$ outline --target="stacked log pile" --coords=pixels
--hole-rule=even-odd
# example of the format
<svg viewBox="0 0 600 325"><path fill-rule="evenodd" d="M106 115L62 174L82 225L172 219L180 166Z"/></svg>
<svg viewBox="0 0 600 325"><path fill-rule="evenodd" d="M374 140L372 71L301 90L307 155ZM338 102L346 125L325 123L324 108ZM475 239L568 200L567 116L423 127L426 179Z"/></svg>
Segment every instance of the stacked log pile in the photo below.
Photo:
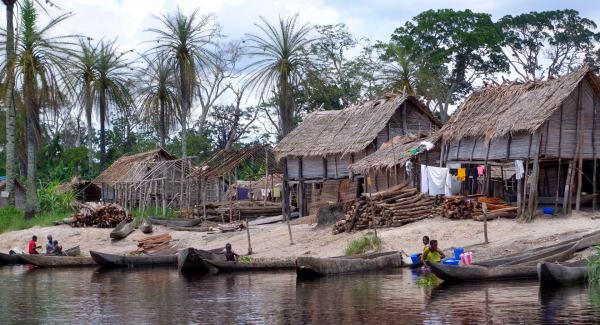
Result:
<svg viewBox="0 0 600 325"><path fill-rule="evenodd" d="M416 189L403 184L391 188L384 191L373 193L366 193L356 200L346 203L344 207L345 213L345 218L334 224L333 233L337 234L354 230L360 230L375 227L396 227L432 216L434 210L432 198L425 196Z"/></svg>
<svg viewBox="0 0 600 325"><path fill-rule="evenodd" d="M443 217L451 219L471 219L479 221L483 221L483 212L482 203L486 203L488 211L488 220L496 219L501 217L506 218L516 218L517 214L517 208L511 206L499 198L476 197L450 196L445 198L444 202L441 207Z"/></svg>
<svg viewBox="0 0 600 325"><path fill-rule="evenodd" d="M74 227L89 227L91 226L101 228L111 228L115 227L124 220L128 222L133 221L132 217L128 215L127 211L119 205L114 203L90 202L78 203L79 211L72 215L72 221L69 223Z"/></svg>
<svg viewBox="0 0 600 325"><path fill-rule="evenodd" d="M165 233L167 234L162 234L148 237L138 241L138 248L134 251L129 254L135 255L144 254L153 254L158 252L164 249L168 246L172 239L171 234Z"/></svg>

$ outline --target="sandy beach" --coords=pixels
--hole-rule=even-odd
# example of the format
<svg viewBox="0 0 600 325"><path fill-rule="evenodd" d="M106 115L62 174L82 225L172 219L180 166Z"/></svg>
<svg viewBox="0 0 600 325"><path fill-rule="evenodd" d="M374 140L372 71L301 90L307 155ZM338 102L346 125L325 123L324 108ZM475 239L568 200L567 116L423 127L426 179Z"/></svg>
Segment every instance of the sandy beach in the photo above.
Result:
<svg viewBox="0 0 600 325"><path fill-rule="evenodd" d="M530 223L508 219L495 220L488 223L489 244L483 245L483 223L469 220L451 220L440 218L427 219L400 227L377 229L378 234L383 240L385 250L402 250L409 253L421 251L421 236L426 235L439 241L441 248L449 251L456 246L462 246L475 253L475 259L479 259L516 252L529 248L547 245L592 231L600 229L600 219L591 219L595 214L582 212L566 217L540 217ZM313 224L297 224L291 226L294 244L291 246L286 223L268 224L250 227L252 249L256 257L291 257L305 254L317 256L331 256L342 255L345 247L351 240L363 236L367 231L332 235L331 226L320 227ZM95 250L113 253L125 253L135 250L138 240L148 236L137 230L123 240L113 242L109 237L110 229L86 228L75 228L65 225L47 227L34 227L29 229L9 232L0 235L0 251L6 252L13 247L25 248L28 240L35 234L43 242L48 234L52 234L65 248L80 245L84 255L90 250ZM206 249L222 247L227 243L231 243L235 251L241 254L246 254L248 246L246 231L215 233L184 231L176 231L160 226L155 226L154 234L170 233L178 248L192 247Z"/></svg>

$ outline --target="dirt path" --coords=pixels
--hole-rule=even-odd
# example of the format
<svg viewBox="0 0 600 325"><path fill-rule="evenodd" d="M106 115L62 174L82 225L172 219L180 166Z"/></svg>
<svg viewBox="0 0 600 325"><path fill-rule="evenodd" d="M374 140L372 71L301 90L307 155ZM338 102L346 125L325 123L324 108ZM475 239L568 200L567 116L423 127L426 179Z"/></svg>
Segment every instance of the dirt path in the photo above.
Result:
<svg viewBox="0 0 600 325"><path fill-rule="evenodd" d="M488 223L490 244L483 246L483 223L469 220L454 221L441 218L428 219L396 228L379 229L378 234L383 240L385 250L403 250L408 253L421 251L421 236L426 235L439 241L441 248L448 250L455 246L463 246L474 252L475 258L480 260L489 257L517 252L527 248L551 244L585 232L600 230L600 219L591 220L592 213L578 213L568 217L540 218L531 223L525 223L515 220L495 220ZM312 225L292 225L294 245L290 245L287 227L284 223L251 227L252 249L258 257L286 257L307 254L318 256L334 256L343 254L343 250L350 241L363 235L366 231L347 234L332 235L330 227L316 228ZM117 253L125 253L136 249L136 240L147 237L137 230L124 240L114 242L109 239L110 229L78 228L62 225L50 227L38 227L0 234L0 251L5 252L16 246L25 248L28 240L35 234L42 244L49 233L66 248L80 244L83 254L90 250ZM247 248L246 231L212 234L201 232L175 231L156 225L154 234L170 233L180 248L189 247L210 249L222 247L227 243L231 243L235 251L245 255Z"/></svg>

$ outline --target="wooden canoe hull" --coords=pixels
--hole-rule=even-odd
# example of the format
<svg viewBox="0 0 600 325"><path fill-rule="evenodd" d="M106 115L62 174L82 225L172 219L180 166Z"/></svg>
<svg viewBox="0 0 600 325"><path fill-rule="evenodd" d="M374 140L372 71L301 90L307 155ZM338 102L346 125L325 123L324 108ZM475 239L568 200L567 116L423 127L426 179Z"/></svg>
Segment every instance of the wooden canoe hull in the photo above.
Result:
<svg viewBox="0 0 600 325"><path fill-rule="evenodd" d="M492 259L475 263L473 264L486 267L492 267L516 265L522 265L524 264L535 265L539 262L561 262L568 259L577 251L581 241L572 241L557 245L546 247L534 249L528 252L501 257L496 259Z"/></svg>
<svg viewBox="0 0 600 325"><path fill-rule="evenodd" d="M0 265L10 265L23 264L24 262L21 257L21 255L12 255L4 253L0 253Z"/></svg>
<svg viewBox="0 0 600 325"><path fill-rule="evenodd" d="M94 251L90 251L90 255L96 263L104 267L130 267L167 266L177 266L177 255L157 255L135 256L128 256L104 253Z"/></svg>
<svg viewBox="0 0 600 325"><path fill-rule="evenodd" d="M217 272L225 272L248 271L266 271L289 270L294 270L296 267L296 259L282 259L280 260L259 261L249 262L242 262L238 261L234 262L230 261L224 261L206 260L206 262L214 267Z"/></svg>
<svg viewBox="0 0 600 325"><path fill-rule="evenodd" d="M169 219L155 218L149 217L148 219L152 224L173 227L192 227L196 226L202 222L202 219Z"/></svg>
<svg viewBox="0 0 600 325"><path fill-rule="evenodd" d="M122 239L126 237L135 230L135 226L133 222L129 222L129 223L124 220L110 233L110 238L115 239Z"/></svg>
<svg viewBox="0 0 600 325"><path fill-rule="evenodd" d="M42 267L64 267L87 266L97 266L96 262L90 257L76 256L57 256L35 255L24 254L20 256L27 264L31 264L35 266Z"/></svg>
<svg viewBox="0 0 600 325"><path fill-rule="evenodd" d="M432 273L436 275L439 278L447 282L487 281L513 279L535 279L537 276L537 266L512 266L486 267L473 265L469 266L456 266L446 265L439 263L430 262L428 263Z"/></svg>
<svg viewBox="0 0 600 325"><path fill-rule="evenodd" d="M216 254L216 250L210 251L202 250L191 248L187 248L182 250L177 253L177 265L180 271L183 272L206 273L210 272L214 273L218 273L218 270L213 266L207 262L207 260L220 261L226 260L223 254Z"/></svg>
<svg viewBox="0 0 600 325"><path fill-rule="evenodd" d="M587 267L583 266L578 267L572 266L567 266L551 263L539 263L537 266L538 280L540 281L540 285L547 286L565 286L583 283L587 280L588 272Z"/></svg>
<svg viewBox="0 0 600 325"><path fill-rule="evenodd" d="M298 257L296 261L296 269L298 278L308 278L316 276L321 276L337 274L371 271L388 269L393 268L397 268L402 266L402 258L400 252L390 252L375 255L370 258L346 258L342 257L332 258L323 258L304 256Z"/></svg>

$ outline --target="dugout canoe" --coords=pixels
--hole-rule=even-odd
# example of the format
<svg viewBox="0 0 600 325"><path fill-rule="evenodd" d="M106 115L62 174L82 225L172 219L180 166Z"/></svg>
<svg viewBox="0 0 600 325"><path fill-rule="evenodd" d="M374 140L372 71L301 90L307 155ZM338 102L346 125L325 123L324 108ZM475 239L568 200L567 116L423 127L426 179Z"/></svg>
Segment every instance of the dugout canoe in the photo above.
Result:
<svg viewBox="0 0 600 325"><path fill-rule="evenodd" d="M160 225L172 227L192 227L196 226L202 222L202 219L167 219L161 218L149 217L148 219L152 224L156 225Z"/></svg>
<svg viewBox="0 0 600 325"><path fill-rule="evenodd" d="M19 254L12 255L4 253L0 253L0 265L11 265L22 264L25 262L21 259L21 255Z"/></svg>
<svg viewBox="0 0 600 325"><path fill-rule="evenodd" d="M182 272L207 273L209 272L214 273L218 273L218 270L210 264L206 262L207 260L218 261L225 261L225 256L217 253L223 250L221 249L216 249L208 251L191 248L187 248L177 252L177 263L178 269Z"/></svg>
<svg viewBox="0 0 600 325"><path fill-rule="evenodd" d="M147 220L146 218L142 217L141 218L141 222L139 228L142 233L147 234L152 233L153 231L152 223Z"/></svg>
<svg viewBox="0 0 600 325"><path fill-rule="evenodd" d="M117 225L117 227L111 231L110 236L110 238L115 239L122 239L126 237L132 232L136 229L135 228L134 222L128 222L124 219L122 222Z"/></svg>
<svg viewBox="0 0 600 325"><path fill-rule="evenodd" d="M90 254L93 260L99 265L106 267L138 267L161 266L177 266L177 257L175 254L167 255L155 255L133 256L120 255L104 253L95 251L90 251Z"/></svg>
<svg viewBox="0 0 600 325"><path fill-rule="evenodd" d="M402 266L402 260L401 253L396 251L388 252L351 257L338 257L322 258L306 256L298 257L296 261L296 271L298 279L338 274L381 270L393 268L397 268Z"/></svg>
<svg viewBox="0 0 600 325"><path fill-rule="evenodd" d="M474 265L466 266L455 266L432 262L428 263L432 273L436 275L439 278L447 282L488 281L514 279L535 279L537 276L537 268L535 265L519 266L510 266L488 267Z"/></svg>
<svg viewBox="0 0 600 325"><path fill-rule="evenodd" d="M588 268L585 266L568 266L551 263L544 263L546 262L537 264L537 275L541 286L568 286L583 283L587 280L588 274Z"/></svg>
<svg viewBox="0 0 600 325"><path fill-rule="evenodd" d="M583 239L576 242L571 241L558 245L554 245L547 247L534 249L524 253L510 255L503 257L483 261L474 263L475 265L489 267L493 267L517 265L521 265L526 264L531 265L535 265L539 262L561 262L568 259L578 250Z"/></svg>
<svg viewBox="0 0 600 325"><path fill-rule="evenodd" d="M238 271L267 271L290 270L294 270L296 267L296 259L277 259L259 260L247 262L241 261L236 261L208 260L205 261L214 268L210 268L211 273L235 272Z"/></svg>
<svg viewBox="0 0 600 325"><path fill-rule="evenodd" d="M63 267L86 266L97 266L96 262L90 257L76 256L56 256L36 255L24 254L20 256L27 264L31 264L38 267Z"/></svg>

